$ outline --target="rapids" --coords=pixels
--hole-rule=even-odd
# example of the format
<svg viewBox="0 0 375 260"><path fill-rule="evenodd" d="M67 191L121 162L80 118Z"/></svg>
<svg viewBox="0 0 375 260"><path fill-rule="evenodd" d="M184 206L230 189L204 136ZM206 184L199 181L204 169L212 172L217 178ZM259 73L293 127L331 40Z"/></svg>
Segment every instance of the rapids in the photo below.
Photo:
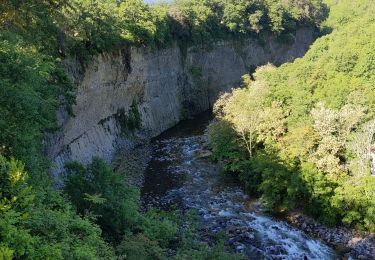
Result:
<svg viewBox="0 0 375 260"><path fill-rule="evenodd" d="M153 150L151 160L146 171L145 182L142 191L142 200L145 208L150 207L168 208L168 205L176 204L180 209L195 209L200 217L199 223L202 236L202 240L207 240L214 235L220 232L226 233L228 238L226 243L239 253L243 253L250 259L334 259L338 258L334 250L319 241L309 237L302 232L283 221L272 217L259 210L259 206L245 194L235 180L228 178L224 181L220 174L220 168L209 160L209 152L205 147L205 140L204 131L210 118L209 114L203 114L196 119L183 122L153 140L152 146Z"/></svg>

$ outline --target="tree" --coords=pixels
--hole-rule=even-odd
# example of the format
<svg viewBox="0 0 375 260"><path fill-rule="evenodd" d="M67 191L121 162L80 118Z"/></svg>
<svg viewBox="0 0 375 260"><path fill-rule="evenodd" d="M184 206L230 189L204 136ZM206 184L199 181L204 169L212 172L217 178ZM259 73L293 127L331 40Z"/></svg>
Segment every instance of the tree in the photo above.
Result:
<svg viewBox="0 0 375 260"><path fill-rule="evenodd" d="M27 184L28 174L24 170L24 165L20 162L14 159L8 160L4 157L0 155L0 213L6 212L12 209L19 211L25 218L29 213L30 207L33 201L34 196L31 191L31 187Z"/></svg>
<svg viewBox="0 0 375 260"><path fill-rule="evenodd" d="M264 87L261 83L257 83L252 85L248 91L240 89L234 90L233 97L229 100L229 104L224 108L225 114L225 118L229 121L233 123L234 128L238 134L242 142L246 148L251 158L254 146L256 142L258 126L261 120L260 115L262 107L261 104L264 91Z"/></svg>
<svg viewBox="0 0 375 260"><path fill-rule="evenodd" d="M371 150L373 146L375 131L375 120L371 120L364 124L361 129L357 132L352 140L349 145L350 148L354 153L356 157L352 164L352 171L356 177L362 177L366 175L370 172L369 168L371 160Z"/></svg>
<svg viewBox="0 0 375 260"><path fill-rule="evenodd" d="M331 174L337 174L343 170L340 158L344 156L343 154L348 137L352 131L361 121L364 118L366 110L360 106L346 105L339 111L332 110L324 107L322 103L312 110L311 114L314 122L313 127L320 137L317 148L311 156L311 159L316 165L320 169Z"/></svg>
<svg viewBox="0 0 375 260"><path fill-rule="evenodd" d="M34 197L31 188L27 183L28 175L24 170L24 165L20 162L14 159L8 160L0 154L0 242L0 259L11 259L14 257L19 257L25 255L35 241L35 239L31 237L27 230L19 225L29 217L30 212Z"/></svg>
<svg viewBox="0 0 375 260"><path fill-rule="evenodd" d="M122 37L126 40L134 43L143 45L152 44L157 30L155 22L155 17L150 7L141 0L129 0L121 3L118 10L121 21L123 26Z"/></svg>

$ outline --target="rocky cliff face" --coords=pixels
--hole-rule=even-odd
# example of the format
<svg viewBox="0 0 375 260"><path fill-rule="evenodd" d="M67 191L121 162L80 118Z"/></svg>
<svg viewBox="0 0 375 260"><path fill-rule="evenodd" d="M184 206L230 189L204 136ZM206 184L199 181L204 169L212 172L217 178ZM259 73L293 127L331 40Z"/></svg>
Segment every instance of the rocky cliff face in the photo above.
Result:
<svg viewBox="0 0 375 260"><path fill-rule="evenodd" d="M253 68L268 63L280 64L294 59L303 55L313 40L313 34L311 29L305 28L297 31L295 41L290 44L280 44L273 37L269 37L266 43L261 45L255 40L248 40L241 42L227 41L218 43L210 47L192 47L185 51L176 46L157 51L144 48L127 47L117 51L100 55L94 58L82 73L75 62L66 62L68 73L77 84L76 104L73 108L75 117L69 117L62 110L58 114L58 120L62 130L48 137L45 142L46 154L53 159L53 172L58 175L62 170L65 161L74 160L84 163L90 162L93 156L98 156L108 161L113 159L115 151L119 148L130 150L135 146L140 139L152 137L173 126L186 116L192 115L209 109L217 98L220 92L225 92L238 85L241 80L241 76ZM138 130L138 121L142 123Z"/></svg>

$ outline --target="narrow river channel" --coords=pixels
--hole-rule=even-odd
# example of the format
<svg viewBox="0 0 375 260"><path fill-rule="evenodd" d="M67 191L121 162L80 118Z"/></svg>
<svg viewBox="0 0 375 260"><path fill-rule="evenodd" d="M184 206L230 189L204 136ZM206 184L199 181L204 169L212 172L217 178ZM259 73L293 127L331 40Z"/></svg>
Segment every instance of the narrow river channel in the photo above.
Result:
<svg viewBox="0 0 375 260"><path fill-rule="evenodd" d="M228 239L226 243L239 253L243 253L250 259L336 259L337 257L334 250L318 241L309 237L302 232L283 221L276 219L257 210L252 207L253 201L242 191L240 186L233 180L222 180L219 167L210 161L205 145L204 131L210 119L210 113L204 113L194 119L183 122L154 139L152 145L153 149L152 158L146 171L145 182L142 191L142 200L148 204L144 206L165 208L169 205L174 204L183 209L195 209L199 214L202 233L208 236L223 232L227 234Z"/></svg>

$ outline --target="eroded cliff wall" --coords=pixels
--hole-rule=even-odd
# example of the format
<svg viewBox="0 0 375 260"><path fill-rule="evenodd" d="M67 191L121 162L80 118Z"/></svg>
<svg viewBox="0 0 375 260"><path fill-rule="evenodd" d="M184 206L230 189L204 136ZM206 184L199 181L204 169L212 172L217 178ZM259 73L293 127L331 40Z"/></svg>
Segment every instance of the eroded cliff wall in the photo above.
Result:
<svg viewBox="0 0 375 260"><path fill-rule="evenodd" d="M280 64L304 55L313 40L313 29L304 28L297 31L294 42L289 44L278 43L271 35L265 44L261 45L255 40L246 40L241 42L229 41L220 42L210 47L193 47L183 51L177 46L155 51L145 48L127 47L117 51L103 54L93 58L82 73L75 62L66 62L67 70L72 79L77 85L76 104L73 108L75 116L70 117L63 111L58 112L58 119L62 131L49 136L45 141L46 154L53 159L53 173L58 174L62 172L64 163L71 160L76 160L83 163L89 163L93 156L98 156L108 161L112 160L117 149L131 150L142 138L146 139L157 135L176 124L183 118L209 109L220 93L239 85L242 76L252 68L268 63ZM134 124L134 115L130 114L135 111L141 116L141 129L134 131L125 124Z"/></svg>

